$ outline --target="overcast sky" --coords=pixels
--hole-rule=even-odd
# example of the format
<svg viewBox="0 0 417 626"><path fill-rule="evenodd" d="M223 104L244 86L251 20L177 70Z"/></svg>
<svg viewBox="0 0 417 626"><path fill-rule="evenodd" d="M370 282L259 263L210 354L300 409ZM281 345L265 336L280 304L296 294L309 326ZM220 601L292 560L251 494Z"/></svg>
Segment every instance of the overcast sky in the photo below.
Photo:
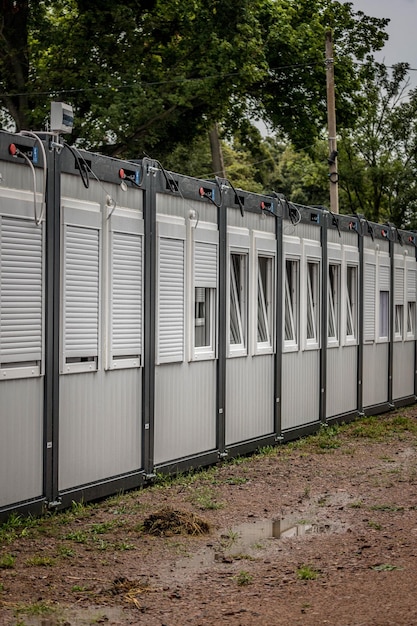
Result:
<svg viewBox="0 0 417 626"><path fill-rule="evenodd" d="M389 18L390 22L387 28L389 39L382 51L376 55L377 60L383 62L389 66L395 63L404 61L409 63L411 67L417 69L417 0L351 0L355 11L361 10L366 14L372 16ZM412 82L412 86L417 86L417 71L410 71L410 78Z"/></svg>

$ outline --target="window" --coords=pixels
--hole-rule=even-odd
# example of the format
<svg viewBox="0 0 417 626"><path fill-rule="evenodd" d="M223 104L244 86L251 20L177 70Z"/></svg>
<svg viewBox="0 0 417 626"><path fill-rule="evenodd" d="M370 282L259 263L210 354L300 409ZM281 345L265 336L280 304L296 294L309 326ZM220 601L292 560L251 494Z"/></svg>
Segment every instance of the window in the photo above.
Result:
<svg viewBox="0 0 417 626"><path fill-rule="evenodd" d="M319 264L316 262L307 262L307 318L306 320L307 324L306 333L307 345L317 345L319 341Z"/></svg>
<svg viewBox="0 0 417 626"><path fill-rule="evenodd" d="M285 263L285 300L284 323L284 346L288 348L291 347L298 348L298 342L299 298L299 261L287 259Z"/></svg>
<svg viewBox="0 0 417 626"><path fill-rule="evenodd" d="M230 257L230 342L231 350L235 352L246 350L247 328L247 254L242 254L232 253Z"/></svg>
<svg viewBox="0 0 417 626"><path fill-rule="evenodd" d="M414 339L416 335L415 336L416 313L416 270L408 268L407 273L407 331L407 339Z"/></svg>
<svg viewBox="0 0 417 626"><path fill-rule="evenodd" d="M396 339L402 339L403 335L403 327L404 309L403 305L396 304L394 314L394 333Z"/></svg>
<svg viewBox="0 0 417 626"><path fill-rule="evenodd" d="M347 266L346 271L346 340L356 340L357 336L357 285L358 287L357 277L358 271L356 266Z"/></svg>
<svg viewBox="0 0 417 626"><path fill-rule="evenodd" d="M364 342L371 342L375 341L376 302L376 267L375 263L371 263L365 262L364 275Z"/></svg>
<svg viewBox="0 0 417 626"><path fill-rule="evenodd" d="M328 287L328 336L329 344L335 344L339 342L340 320L340 265L329 264Z"/></svg>
<svg viewBox="0 0 417 626"><path fill-rule="evenodd" d="M407 305L407 335L410 339L415 337L415 330L416 308L416 302L408 302Z"/></svg>
<svg viewBox="0 0 417 626"><path fill-rule="evenodd" d="M389 335L389 291L380 291L380 297L379 320L379 339L388 339Z"/></svg>
<svg viewBox="0 0 417 626"><path fill-rule="evenodd" d="M272 330L273 308L272 290L273 260L271 257L258 256L257 289L257 347L260 348L272 348Z"/></svg>
<svg viewBox="0 0 417 626"><path fill-rule="evenodd" d="M194 349L192 358L202 359L215 358L216 300L217 278L217 244L208 242L195 242L194 249L194 315L193 319L194 323L193 334L194 332L193 345Z"/></svg>
<svg viewBox="0 0 417 626"><path fill-rule="evenodd" d="M200 287L195 287L194 310L194 344L195 348L204 348L212 353L214 350L214 307L215 289Z"/></svg>

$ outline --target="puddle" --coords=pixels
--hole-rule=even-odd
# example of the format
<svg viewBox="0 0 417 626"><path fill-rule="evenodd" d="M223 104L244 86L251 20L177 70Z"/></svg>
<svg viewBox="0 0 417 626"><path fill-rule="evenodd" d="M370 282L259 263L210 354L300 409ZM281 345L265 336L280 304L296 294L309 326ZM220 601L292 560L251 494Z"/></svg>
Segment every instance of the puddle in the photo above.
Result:
<svg viewBox="0 0 417 626"><path fill-rule="evenodd" d="M265 549L268 545L268 541L279 540L325 533L336 532L336 524L324 523L311 523L292 516L279 520L258 520L241 524L223 533L219 540L190 556L180 559L176 565L176 570L194 571L212 565L217 562L231 562L238 558L255 558L259 555L259 551Z"/></svg>

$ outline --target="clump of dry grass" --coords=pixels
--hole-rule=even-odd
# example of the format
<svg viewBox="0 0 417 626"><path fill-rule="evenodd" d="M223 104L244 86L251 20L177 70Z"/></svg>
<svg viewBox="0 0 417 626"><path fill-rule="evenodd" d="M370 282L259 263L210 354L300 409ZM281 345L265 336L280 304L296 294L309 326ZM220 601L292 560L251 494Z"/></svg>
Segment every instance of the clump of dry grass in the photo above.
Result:
<svg viewBox="0 0 417 626"><path fill-rule="evenodd" d="M207 521L193 513L188 511L177 510L170 507L165 507L150 515L144 520L143 527L146 532L153 535L164 536L169 536L181 534L196 535L206 534L210 532L210 525Z"/></svg>

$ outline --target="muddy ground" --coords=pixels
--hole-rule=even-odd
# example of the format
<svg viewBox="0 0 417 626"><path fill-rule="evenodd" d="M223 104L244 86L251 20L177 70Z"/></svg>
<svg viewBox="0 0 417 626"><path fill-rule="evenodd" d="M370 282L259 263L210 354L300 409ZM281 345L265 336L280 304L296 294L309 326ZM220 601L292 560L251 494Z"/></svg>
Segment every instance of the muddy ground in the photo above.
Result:
<svg viewBox="0 0 417 626"><path fill-rule="evenodd" d="M370 418L342 427L330 427L317 436L206 470L171 481L161 479L156 486L113 498L91 506L74 505L72 509L43 520L12 519L0 528L0 625L106 624L159 626L206 625L313 625L417 625L417 407L376 418ZM177 534L166 525L150 535L149 517L173 513L194 514L210 524L209 534Z"/></svg>

